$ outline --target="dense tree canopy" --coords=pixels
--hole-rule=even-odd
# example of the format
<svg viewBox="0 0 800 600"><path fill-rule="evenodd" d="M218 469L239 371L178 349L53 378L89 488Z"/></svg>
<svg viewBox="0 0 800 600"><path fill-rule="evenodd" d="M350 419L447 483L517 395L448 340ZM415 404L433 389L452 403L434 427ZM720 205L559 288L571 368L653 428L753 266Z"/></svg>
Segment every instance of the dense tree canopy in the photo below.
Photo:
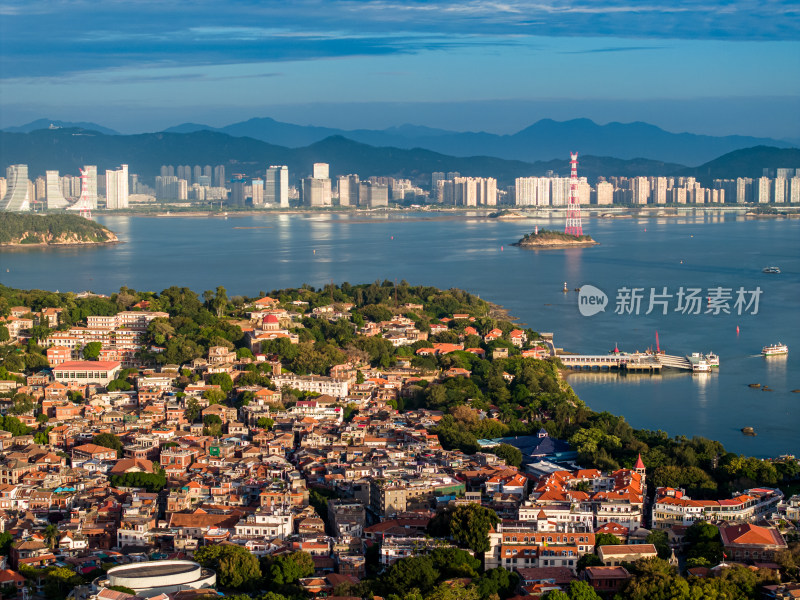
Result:
<svg viewBox="0 0 800 600"><path fill-rule="evenodd" d="M234 590L247 590L254 589L258 584L262 575L258 559L244 547L227 544L200 547L194 554L194 559L203 566L214 569L217 574L217 580L221 587Z"/></svg>

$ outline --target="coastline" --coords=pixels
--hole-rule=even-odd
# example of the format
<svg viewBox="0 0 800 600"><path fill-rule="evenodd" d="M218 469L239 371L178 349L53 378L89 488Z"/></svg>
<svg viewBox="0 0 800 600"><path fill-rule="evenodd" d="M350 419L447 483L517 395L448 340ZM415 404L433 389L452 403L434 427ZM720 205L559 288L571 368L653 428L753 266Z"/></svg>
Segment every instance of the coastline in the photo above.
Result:
<svg viewBox="0 0 800 600"><path fill-rule="evenodd" d="M590 247L600 245L600 243L595 241L587 242L565 242L549 244L551 243L543 243L527 244L518 242L510 245L525 249L532 250L551 250L586 247Z"/></svg>
<svg viewBox="0 0 800 600"><path fill-rule="evenodd" d="M392 207L370 208L347 207L313 208L295 207L284 209L277 208L217 211L197 209L183 210L172 210L167 206L159 210L149 210L150 207L133 208L123 211L103 211L96 214L106 216L129 216L159 218L189 217L198 218L222 218L249 217L263 215L346 215L393 217L413 213L427 213L430 219L443 219L477 218L492 221L522 221L528 219L544 219L567 212L565 207L511 207L516 214L512 216L490 216L497 212L498 207L459 207L432 205L421 205L416 207ZM786 214L760 215L751 213L753 206L724 205L647 205L638 207L586 205L581 207L583 219L677 218L685 217L697 213L737 213L750 218L800 218L800 208L787 205L781 209L790 209Z"/></svg>
<svg viewBox="0 0 800 600"><path fill-rule="evenodd" d="M116 238L115 240L110 240L98 242L93 241L89 242L56 242L18 243L8 242L0 243L0 250L9 249L13 250L31 248L61 248L74 247L97 246L111 246L126 243Z"/></svg>

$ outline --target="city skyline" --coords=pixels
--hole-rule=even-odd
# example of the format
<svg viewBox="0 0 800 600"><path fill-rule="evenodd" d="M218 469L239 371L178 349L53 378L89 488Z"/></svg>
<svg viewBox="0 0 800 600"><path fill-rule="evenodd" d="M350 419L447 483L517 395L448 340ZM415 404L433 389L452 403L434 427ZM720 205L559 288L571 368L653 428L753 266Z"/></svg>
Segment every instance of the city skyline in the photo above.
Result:
<svg viewBox="0 0 800 600"><path fill-rule="evenodd" d="M599 122L644 120L672 131L800 138L800 82L791 74L800 71L797 7L786 1L755 7L745 2L635 6L619 2L535 3L519 0L504 3L324 2L306 1L284 5L194 3L190 6L108 3L101 5L5 2L2 6L2 73L4 92L0 123L4 128L39 118L95 121L124 132L156 130L190 120L217 126L261 115L298 123L344 127L385 127L407 123L455 129L508 133L547 117L558 119L589 117Z"/></svg>

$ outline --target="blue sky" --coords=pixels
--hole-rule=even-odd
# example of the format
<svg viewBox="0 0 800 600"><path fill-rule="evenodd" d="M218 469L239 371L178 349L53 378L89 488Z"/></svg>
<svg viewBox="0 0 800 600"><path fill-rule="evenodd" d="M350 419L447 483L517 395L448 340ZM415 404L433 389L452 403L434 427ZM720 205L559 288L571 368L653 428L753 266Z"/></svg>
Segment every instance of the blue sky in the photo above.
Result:
<svg viewBox="0 0 800 600"><path fill-rule="evenodd" d="M541 118L590 117L599 122L644 120L674 131L800 138L800 4L779 0L649 1L537 0L460 1L358 0L222 1L104 0L0 0L0 126L15 125L38 118L93 121L125 132L152 131L190 120L219 126L261 115L291 122L351 128L389 126L410 123L461 130L514 132Z"/></svg>

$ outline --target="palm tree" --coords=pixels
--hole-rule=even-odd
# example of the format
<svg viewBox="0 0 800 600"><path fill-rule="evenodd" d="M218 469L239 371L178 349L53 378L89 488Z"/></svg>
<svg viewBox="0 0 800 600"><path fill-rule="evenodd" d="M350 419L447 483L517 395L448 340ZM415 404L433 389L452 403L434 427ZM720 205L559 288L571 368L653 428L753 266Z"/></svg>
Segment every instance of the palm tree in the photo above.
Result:
<svg viewBox="0 0 800 600"><path fill-rule="evenodd" d="M46 543L51 549L55 549L58 542L59 532L57 526L53 524L48 524L44 530L43 535Z"/></svg>

